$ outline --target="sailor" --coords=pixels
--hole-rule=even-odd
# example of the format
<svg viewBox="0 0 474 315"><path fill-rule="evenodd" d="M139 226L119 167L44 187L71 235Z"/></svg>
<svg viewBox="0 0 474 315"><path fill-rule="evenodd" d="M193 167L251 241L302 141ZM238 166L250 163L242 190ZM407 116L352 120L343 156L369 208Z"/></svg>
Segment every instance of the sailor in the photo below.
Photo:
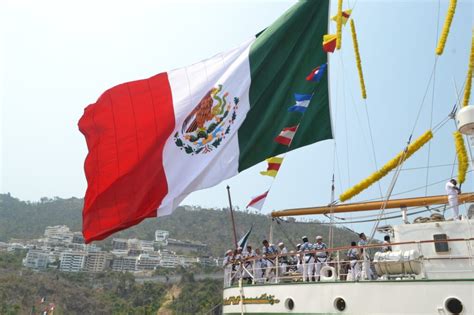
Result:
<svg viewBox="0 0 474 315"><path fill-rule="evenodd" d="M387 252L392 251L392 249L390 245L390 237L389 235L385 235L384 238L383 244L384 246L382 248L382 252Z"/></svg>
<svg viewBox="0 0 474 315"><path fill-rule="evenodd" d="M312 245L309 241L307 236L303 236L302 239L303 243L300 248L300 253L304 254L303 255L302 259L303 263L303 281L311 281L313 276L314 270L314 254L309 252L309 251L313 250L313 246Z"/></svg>
<svg viewBox="0 0 474 315"><path fill-rule="evenodd" d="M233 252L231 249L227 250L223 261L224 273L224 285L225 287L229 287L231 284L232 276L233 254L232 256Z"/></svg>
<svg viewBox="0 0 474 315"><path fill-rule="evenodd" d="M457 186L457 182L455 179L451 179L451 180L447 182L445 187L448 198L448 202L449 204L453 209L454 216L454 220L458 220L459 218L458 196L461 192L460 188L458 187Z"/></svg>
<svg viewBox="0 0 474 315"><path fill-rule="evenodd" d="M243 250L244 267L243 272L243 279L248 281L249 285L252 281L252 274L255 274L253 266L254 266L255 262L254 257L255 257L255 253L250 245L249 244L244 252Z"/></svg>
<svg viewBox="0 0 474 315"><path fill-rule="evenodd" d="M362 264L362 269L361 276L366 280L371 280L372 278L372 271L370 265L370 257L367 248L360 248L359 253L359 254L363 261ZM366 237L364 233L360 233L359 236L360 240L359 238L358 246L364 246L368 245L368 242Z"/></svg>
<svg viewBox="0 0 474 315"><path fill-rule="evenodd" d="M242 247L239 246L236 250L234 254L234 268L235 274L234 279L235 279L239 280L242 276L242 265L244 256L243 255L242 251Z"/></svg>
<svg viewBox="0 0 474 315"><path fill-rule="evenodd" d="M326 249L327 249L327 245L321 241L323 240L322 236L317 236L316 238L316 242L313 246L313 250L318 250L315 255L316 266L315 267L315 275L316 281L319 281L320 273L322 266L326 266L329 253L326 251L322 251Z"/></svg>
<svg viewBox="0 0 474 315"><path fill-rule="evenodd" d="M256 248L255 251L255 257L256 257L254 266L254 270L255 280L260 283L263 279L264 273L264 268L262 262L261 252L259 248Z"/></svg>
<svg viewBox="0 0 474 315"><path fill-rule="evenodd" d="M263 244L262 251L262 266L265 270L265 277L267 281L268 281L272 279L274 274L275 274L275 263L274 258L277 253L278 255L278 251L277 249L273 244L269 244L268 240L263 240L262 243Z"/></svg>
<svg viewBox="0 0 474 315"><path fill-rule="evenodd" d="M285 275L286 271L287 273L288 263L288 255L287 257L288 251L283 242L281 242L278 244L279 250L279 255L280 253L279 260L279 273L280 277Z"/></svg>
<svg viewBox="0 0 474 315"><path fill-rule="evenodd" d="M359 260L359 252L356 247L357 243L354 241L351 242L351 247L347 252L347 257L349 261L350 268L350 272L349 276L347 280L350 280L355 281L359 279L360 275L360 264L358 260Z"/></svg>
<svg viewBox="0 0 474 315"><path fill-rule="evenodd" d="M295 256L297 260L296 264L297 268L297 272L300 272L298 273L303 274L303 268L302 255L300 254L296 256ZM296 246L297 252L300 252L301 245L299 242Z"/></svg>

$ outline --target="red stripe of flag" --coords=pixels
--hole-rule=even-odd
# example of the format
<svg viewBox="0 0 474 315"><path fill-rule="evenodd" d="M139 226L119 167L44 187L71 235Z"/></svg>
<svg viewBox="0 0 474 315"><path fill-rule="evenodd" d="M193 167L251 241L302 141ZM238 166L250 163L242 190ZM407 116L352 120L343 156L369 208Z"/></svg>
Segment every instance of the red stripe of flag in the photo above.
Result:
<svg viewBox="0 0 474 315"><path fill-rule="evenodd" d="M157 209L168 192L168 187L162 160L164 144L174 129L175 122L171 91L167 74L163 73L147 79L121 84L106 91L96 103L88 106L78 124L80 130L85 136L89 152L85 162L85 171L88 184L83 211L83 234L87 243L105 238L115 232L136 224L149 217L155 217Z"/></svg>
<svg viewBox="0 0 474 315"><path fill-rule="evenodd" d="M265 199L267 197L268 191L258 196L251 200L247 206L245 207L251 207L253 205L257 203L263 199Z"/></svg>
<svg viewBox="0 0 474 315"><path fill-rule="evenodd" d="M274 171L278 171L281 165L280 163L269 163L267 169L267 171L274 170Z"/></svg>
<svg viewBox="0 0 474 315"><path fill-rule="evenodd" d="M282 144L283 145L289 146L291 143L298 126L294 126L292 127L284 128L280 133L274 140L278 143Z"/></svg>
<svg viewBox="0 0 474 315"><path fill-rule="evenodd" d="M328 43L323 43L323 50L326 52L331 52L331 53L335 51L337 40L335 37L334 39L327 42Z"/></svg>

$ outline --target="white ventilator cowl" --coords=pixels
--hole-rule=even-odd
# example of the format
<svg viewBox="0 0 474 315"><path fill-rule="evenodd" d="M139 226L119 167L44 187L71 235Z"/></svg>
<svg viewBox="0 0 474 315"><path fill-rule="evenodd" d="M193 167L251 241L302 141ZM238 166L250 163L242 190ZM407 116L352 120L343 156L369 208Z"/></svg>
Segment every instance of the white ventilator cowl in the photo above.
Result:
<svg viewBox="0 0 474 315"><path fill-rule="evenodd" d="M465 135L473 135L474 133L474 106L470 105L468 106L462 107L459 111L456 116L456 121L460 132Z"/></svg>

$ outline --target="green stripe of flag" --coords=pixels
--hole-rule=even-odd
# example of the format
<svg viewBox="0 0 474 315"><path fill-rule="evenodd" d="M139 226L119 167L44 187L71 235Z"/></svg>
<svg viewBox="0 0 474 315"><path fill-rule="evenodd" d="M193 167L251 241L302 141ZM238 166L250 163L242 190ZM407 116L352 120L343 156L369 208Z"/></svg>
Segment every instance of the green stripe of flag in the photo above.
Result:
<svg viewBox="0 0 474 315"><path fill-rule="evenodd" d="M278 135L283 128L295 125L299 122L301 115L287 112L288 107L294 104L294 93L308 94L315 93L292 143L290 150L323 140L332 138L329 104L329 97L327 71L319 83L305 81L306 76L316 67L327 62L327 55L322 49L322 36L327 33L329 0L320 1L308 0L298 2L274 23L259 35L251 47L249 56L251 76L250 99L250 109L244 122L238 131L240 155L239 160L239 171L249 168L267 158L287 151L286 147L274 142L274 138Z"/></svg>

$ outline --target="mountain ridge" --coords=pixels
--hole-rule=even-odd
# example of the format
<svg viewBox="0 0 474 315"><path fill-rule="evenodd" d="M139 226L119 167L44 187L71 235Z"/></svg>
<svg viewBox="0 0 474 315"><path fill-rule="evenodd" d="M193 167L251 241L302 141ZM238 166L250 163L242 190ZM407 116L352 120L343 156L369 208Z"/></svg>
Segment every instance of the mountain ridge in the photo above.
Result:
<svg viewBox="0 0 474 315"><path fill-rule="evenodd" d="M197 206L180 206L169 216L144 220L138 225L117 233L97 243L105 247L110 246L112 238L135 238L149 240L153 240L155 229L170 231L170 237L182 240L194 240L208 244L208 251L202 254L217 256L222 256L226 249L233 247L233 235L230 215L228 209L208 209ZM22 201L7 194L0 194L0 241L6 242L11 239L30 239L42 237L46 226L66 225L73 231L80 231L82 227L82 199L73 197L68 199L63 199L56 197L52 199L44 197L37 202ZM302 222L290 218L286 221L282 221L273 225L273 239L275 243L282 241L286 243L289 250L294 249L292 245L299 243L303 235L308 235L310 242L315 240L316 235L322 235L327 241L329 233L329 226L318 224L318 221ZM242 236L253 226L253 231L249 239L249 243L260 248L262 240L267 238L270 230L271 220L267 215L246 211L234 211L238 239ZM334 246L348 245L353 240L357 240L357 235L350 230L336 227L334 235Z"/></svg>

